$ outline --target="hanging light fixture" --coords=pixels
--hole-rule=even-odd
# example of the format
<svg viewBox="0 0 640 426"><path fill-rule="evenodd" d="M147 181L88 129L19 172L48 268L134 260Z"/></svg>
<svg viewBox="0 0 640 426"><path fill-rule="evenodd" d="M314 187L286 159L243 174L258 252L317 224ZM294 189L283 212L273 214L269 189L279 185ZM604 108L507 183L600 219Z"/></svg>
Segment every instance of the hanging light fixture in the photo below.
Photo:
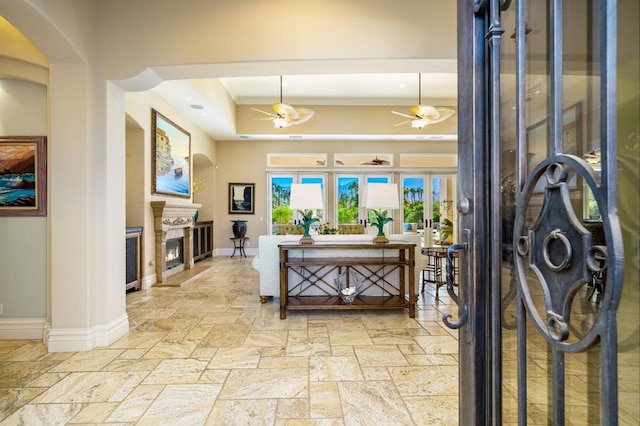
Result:
<svg viewBox="0 0 640 426"><path fill-rule="evenodd" d="M275 113L268 112L255 108L250 108L253 110L269 116L269 118L260 118L263 120L272 120L275 128L283 128L304 123L314 116L314 112L311 110L306 108L296 107L283 103L283 77L280 75L280 102L272 104L272 108Z"/></svg>
<svg viewBox="0 0 640 426"><path fill-rule="evenodd" d="M398 126L410 123L413 128L421 129L428 125L441 122L451 117L455 112L453 109L428 105L422 105L421 98L421 75L419 72L418 77L418 87L419 91L418 100L418 105L412 107L411 110L412 115L407 114L395 111L390 111L394 114L411 119L396 124L393 126Z"/></svg>

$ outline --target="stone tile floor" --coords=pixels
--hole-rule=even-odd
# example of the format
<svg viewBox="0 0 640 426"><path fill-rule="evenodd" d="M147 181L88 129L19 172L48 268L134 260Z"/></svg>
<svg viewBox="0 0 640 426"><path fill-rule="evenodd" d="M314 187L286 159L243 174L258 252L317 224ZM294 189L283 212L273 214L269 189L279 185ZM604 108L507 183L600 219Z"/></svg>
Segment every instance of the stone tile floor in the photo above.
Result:
<svg viewBox="0 0 640 426"><path fill-rule="evenodd" d="M130 321L130 333L108 347L77 353L48 353L41 341L25 340L0 341L0 425L112 424L117 425L435 425L458 424L457 331L448 330L441 321L442 311L455 312L445 291L441 288L441 300L436 304L431 293L421 295L416 318L411 320L405 311L341 311L289 312L286 320L279 320L278 298L260 304L258 274L251 266L251 259L217 257L198 264L198 270L171 279L187 281L182 287L157 287L127 294L127 311Z"/></svg>

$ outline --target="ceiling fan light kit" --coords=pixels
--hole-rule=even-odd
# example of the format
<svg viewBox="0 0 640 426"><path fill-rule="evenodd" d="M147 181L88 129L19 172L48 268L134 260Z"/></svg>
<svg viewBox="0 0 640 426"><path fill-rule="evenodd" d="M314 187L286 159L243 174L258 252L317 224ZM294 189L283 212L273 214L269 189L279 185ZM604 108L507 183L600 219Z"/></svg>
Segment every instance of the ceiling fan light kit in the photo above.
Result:
<svg viewBox="0 0 640 426"><path fill-rule="evenodd" d="M272 104L272 108L276 114L268 112L255 108L250 108L253 110L269 116L269 118L266 118L272 120L275 128L283 128L304 123L313 117L314 113L312 110L305 108L295 108L294 106L282 103L282 76L280 76L280 102ZM266 119L264 118L258 118L261 119Z"/></svg>
<svg viewBox="0 0 640 426"><path fill-rule="evenodd" d="M421 74L418 74L419 80L418 86L419 90L419 94L418 105L412 107L411 110L412 115L394 111L390 111L394 114L408 118L410 119L396 124L393 126L400 126L409 123L412 128L421 129L427 125L439 123L451 117L455 112L453 109L441 107L436 107L429 105L422 105L421 98Z"/></svg>

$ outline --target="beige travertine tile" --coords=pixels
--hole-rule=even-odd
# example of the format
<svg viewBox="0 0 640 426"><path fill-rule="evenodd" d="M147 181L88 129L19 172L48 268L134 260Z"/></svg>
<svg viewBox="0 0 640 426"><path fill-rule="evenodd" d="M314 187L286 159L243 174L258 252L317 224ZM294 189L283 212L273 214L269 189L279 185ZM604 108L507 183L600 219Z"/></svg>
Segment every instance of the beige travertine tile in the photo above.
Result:
<svg viewBox="0 0 640 426"><path fill-rule="evenodd" d="M283 356L267 357L263 355L260 360L258 367L261 368L309 368L309 358L301 356Z"/></svg>
<svg viewBox="0 0 640 426"><path fill-rule="evenodd" d="M388 381L366 381L362 382L338 382L338 387L344 415L345 424L398 425L410 425L414 424L401 398L392 382Z"/></svg>
<svg viewBox="0 0 640 426"><path fill-rule="evenodd" d="M166 337L160 341L150 349L143 355L143 358L156 359L188 358L198 346L198 341L186 340L179 338L174 338Z"/></svg>
<svg viewBox="0 0 640 426"><path fill-rule="evenodd" d="M408 396L443 395L458 395L458 384L457 373L458 369L456 365L449 366L421 366L399 367L389 367L389 372L399 392L403 397Z"/></svg>
<svg viewBox="0 0 640 426"><path fill-rule="evenodd" d="M392 345L377 345L375 346L358 346L354 347L358 360L361 366L401 366L408 365L408 363L404 356L396 346Z"/></svg>
<svg viewBox="0 0 640 426"><path fill-rule="evenodd" d="M142 384L134 389L127 397L109 416L106 420L108 422L133 422L138 420L164 388L164 385L146 385Z"/></svg>
<svg viewBox="0 0 640 426"><path fill-rule="evenodd" d="M69 423L72 424L82 424L99 422L103 422L116 407L117 407L118 403L92 403L84 406L80 412L73 417Z"/></svg>
<svg viewBox="0 0 640 426"><path fill-rule="evenodd" d="M18 410L14 413L3 420L3 424L10 425L63 425L68 424L71 419L82 409L82 404L78 403L66 404L42 404L26 405Z"/></svg>
<svg viewBox="0 0 640 426"><path fill-rule="evenodd" d="M117 425L150 424L217 424L320 425L385 424L439 425L457 424L457 393L458 331L446 328L441 319L443 312L458 313L445 291L440 292L441 302L434 302L432 287L421 298L416 320L399 311L329 311L289 312L285 321L279 319L279 300L275 297L260 305L258 275L250 266L250 260L218 257L210 261L211 269L181 287L161 287L126 294L131 331L109 347L83 353L47 353L40 341L0 341L0 424L86 424L105 423ZM548 424L548 351L532 336L528 367L531 378L530 389L529 424ZM584 372L596 368L592 357L580 353L568 362L567 391L577 396L568 409L574 424L588 420L584 406L600 402L590 393L585 395L582 389L589 385ZM518 423L511 403L515 401L515 351L504 351L505 425ZM627 406L638 406L639 380L623 382L619 398ZM620 409L620 424L637 424L638 411ZM619 374L638 376L638 368L620 365ZM505 331L505 341L513 344L515 333ZM621 363L632 357L636 353L621 354Z"/></svg>
<svg viewBox="0 0 640 426"><path fill-rule="evenodd" d="M220 399L254 399L258 395L262 398L304 398L308 397L308 387L309 381L307 369L293 368L285 369L239 369L231 371L220 393Z"/></svg>
<svg viewBox="0 0 640 426"><path fill-rule="evenodd" d="M310 403L309 399L297 398L299 399L283 399L277 400L278 402L277 410L276 414L276 418L280 419L287 418L308 418L310 413Z"/></svg>
<svg viewBox="0 0 640 426"><path fill-rule="evenodd" d="M218 349L218 350L211 360L207 367L209 369L222 369L245 368L257 368L262 352L261 348L251 347L235 347L229 348L223 347Z"/></svg>
<svg viewBox="0 0 640 426"><path fill-rule="evenodd" d="M265 426L274 424L276 418L277 400L273 399L259 399L255 400L217 400L214 405L205 425L209 426L228 425L246 425Z"/></svg>
<svg viewBox="0 0 640 426"><path fill-rule="evenodd" d="M151 348L163 338L166 336L167 332L147 332L131 331L110 346L110 348L134 349Z"/></svg>
<svg viewBox="0 0 640 426"><path fill-rule="evenodd" d="M458 400L457 395L451 396L441 396L431 396L409 397L404 398L405 403L416 425L420 425L429 426L433 425L444 426L458 426Z"/></svg>
<svg viewBox="0 0 640 426"><path fill-rule="evenodd" d="M191 385L169 385L162 391L136 424L142 426L146 425L153 426L161 424L177 426L183 425L188 426L199 425L204 424L208 416L220 390L220 385L212 384L193 384Z"/></svg>
<svg viewBox="0 0 640 426"><path fill-rule="evenodd" d="M327 382L312 382L310 385L310 417L315 418L342 418L342 405L340 399L340 395L337 383Z"/></svg>
<svg viewBox="0 0 640 426"><path fill-rule="evenodd" d="M122 401L142 380L146 376L147 372L82 372L78 373L71 373L47 390L34 400L34 403L70 403L81 402L85 403L102 402L113 402Z"/></svg>
<svg viewBox="0 0 640 426"><path fill-rule="evenodd" d="M167 359L161 361L158 366L149 373L145 378L143 384L182 384L197 383L201 375L207 366L208 362L195 359Z"/></svg>
<svg viewBox="0 0 640 426"><path fill-rule="evenodd" d="M282 347L286 344L288 336L288 331L261 331L255 331L249 332L244 343L245 346L263 347L270 346Z"/></svg>
<svg viewBox="0 0 640 426"><path fill-rule="evenodd" d="M288 356L314 356L331 355L331 348L329 342L329 338L321 337L307 337L305 333L296 334L298 333L289 332L285 353Z"/></svg>
<svg viewBox="0 0 640 426"><path fill-rule="evenodd" d="M59 363L55 362L48 362L42 361L38 362L34 361L27 361L25 362L4 362L0 364L0 389L5 388L10 388L25 387L43 374L49 371Z"/></svg>
<svg viewBox="0 0 640 426"><path fill-rule="evenodd" d="M351 381L355 380L359 381L364 380L357 358L355 357L328 356L324 357L310 357L309 362L309 378L311 382L318 381Z"/></svg>
<svg viewBox="0 0 640 426"><path fill-rule="evenodd" d="M4 413L4 415L0 414L0 419L5 416L14 412L28 403L43 392L46 390L43 388L10 388L4 389L0 393L0 413Z"/></svg>

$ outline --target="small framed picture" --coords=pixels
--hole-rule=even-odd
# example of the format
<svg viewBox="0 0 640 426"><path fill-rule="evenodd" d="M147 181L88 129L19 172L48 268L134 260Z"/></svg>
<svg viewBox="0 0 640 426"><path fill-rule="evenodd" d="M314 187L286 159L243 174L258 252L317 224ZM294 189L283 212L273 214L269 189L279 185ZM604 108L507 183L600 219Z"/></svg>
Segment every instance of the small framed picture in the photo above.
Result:
<svg viewBox="0 0 640 426"><path fill-rule="evenodd" d="M4 217L13 216L47 216L47 170L46 137L41 137L0 137L0 216Z"/></svg>
<svg viewBox="0 0 640 426"><path fill-rule="evenodd" d="M255 214L255 184L251 183L229 183L229 214Z"/></svg>

